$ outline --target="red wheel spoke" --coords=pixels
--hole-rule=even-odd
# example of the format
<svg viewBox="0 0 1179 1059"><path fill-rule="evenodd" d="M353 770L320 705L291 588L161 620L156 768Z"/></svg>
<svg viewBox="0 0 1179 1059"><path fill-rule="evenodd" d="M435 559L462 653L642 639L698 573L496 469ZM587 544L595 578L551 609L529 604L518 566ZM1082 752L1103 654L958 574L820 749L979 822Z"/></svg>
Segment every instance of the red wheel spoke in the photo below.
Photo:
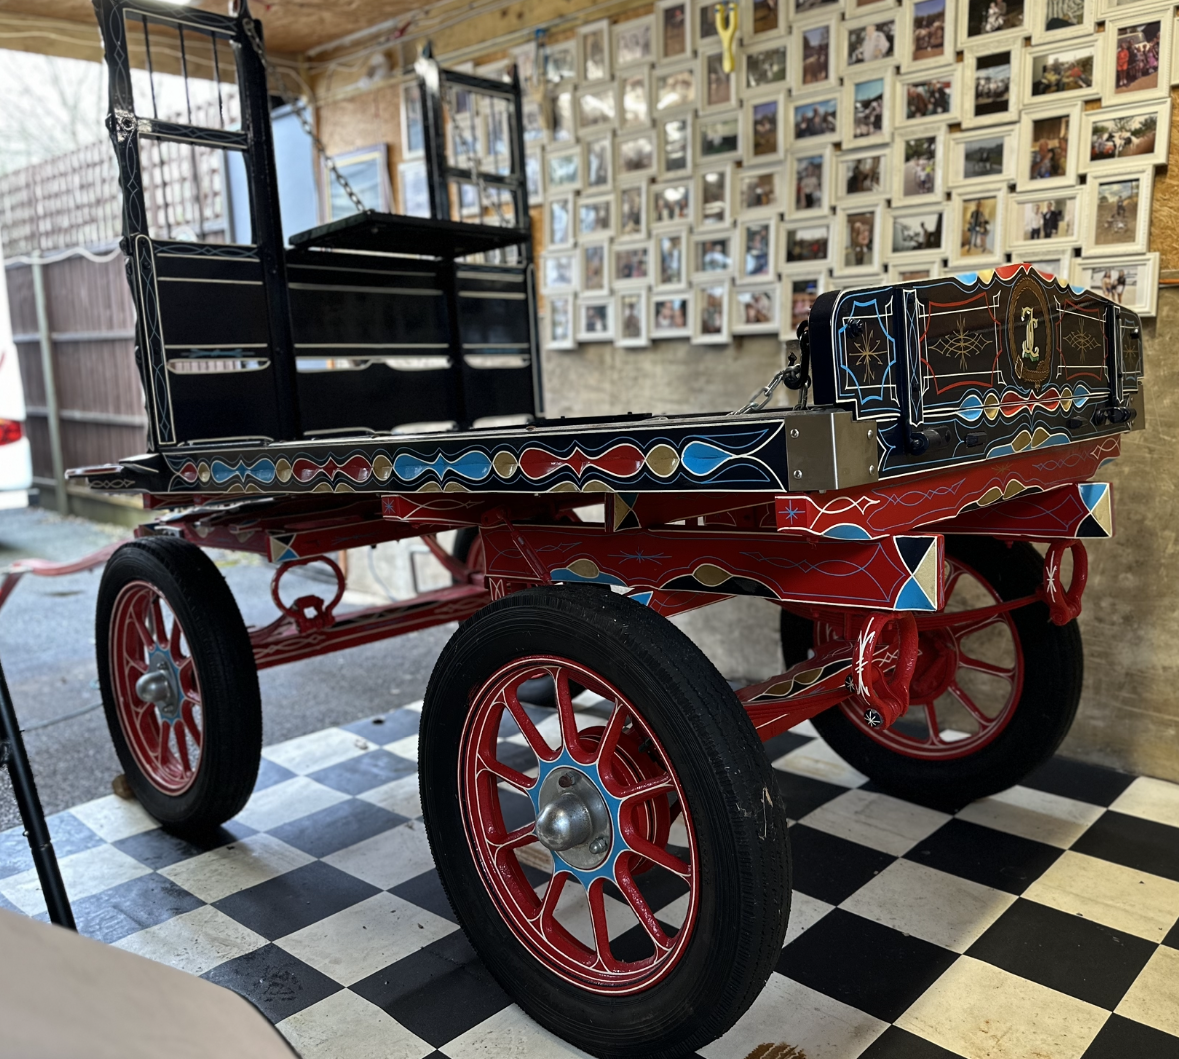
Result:
<svg viewBox="0 0 1179 1059"><path fill-rule="evenodd" d="M152 618L154 627L155 646L166 647L168 642L165 630L165 625L162 607L159 596L154 596L151 603Z"/></svg>
<svg viewBox="0 0 1179 1059"><path fill-rule="evenodd" d="M993 719L989 717L979 708L965 691L964 691L956 681L951 683L947 689L953 696L978 722L982 728L989 727L992 723Z"/></svg>
<svg viewBox="0 0 1179 1059"><path fill-rule="evenodd" d="M627 713L621 705L616 703L610 718L602 734L598 749L597 759L600 766L611 761L617 749L618 742L627 718Z"/></svg>
<svg viewBox="0 0 1179 1059"><path fill-rule="evenodd" d="M610 949L609 929L604 900L604 879L597 879L592 882L587 891L587 898L596 951L599 963L608 971L613 971L618 965Z"/></svg>
<svg viewBox="0 0 1179 1059"><path fill-rule="evenodd" d="M155 639L147 625L145 615L141 613L138 606L131 606L128 616L129 623L139 637L144 648L150 648L155 646Z"/></svg>
<svg viewBox="0 0 1179 1059"><path fill-rule="evenodd" d="M593 754L587 754L582 745L569 688L569 678L564 669L560 668L553 673L562 743L564 747L576 762L587 765L593 762Z"/></svg>
<svg viewBox="0 0 1179 1059"><path fill-rule="evenodd" d="M691 880L691 869L689 865L668 851L656 846L647 840L636 835L625 835L626 845L637 855L647 859L686 880Z"/></svg>
<svg viewBox="0 0 1179 1059"><path fill-rule="evenodd" d="M567 871L556 871L550 879L535 917L534 922L542 933L549 935L558 927L555 921L555 911L565 884L571 876Z"/></svg>
<svg viewBox="0 0 1179 1059"><path fill-rule="evenodd" d="M493 756L484 755L479 756L479 766L481 770L489 772L510 785L524 791L531 789L535 785L536 780L501 762Z"/></svg>
<svg viewBox="0 0 1179 1059"><path fill-rule="evenodd" d="M671 948L672 942L663 929L646 899L638 888L628 866L624 866L620 858L615 870L615 881L634 913L658 950L666 951Z"/></svg>
<svg viewBox="0 0 1179 1059"><path fill-rule="evenodd" d="M158 737L156 748L156 759L162 767L167 767L171 755L169 751L168 743L170 734L170 725L166 723L160 722Z"/></svg>
<svg viewBox="0 0 1179 1059"><path fill-rule="evenodd" d="M1006 623L1007 617L1005 613L1000 613L986 616L960 624L953 624L946 627L949 633L958 644L968 637L976 634L993 625L1000 623Z"/></svg>
<svg viewBox="0 0 1179 1059"><path fill-rule="evenodd" d="M185 732L185 727L182 723L177 723L172 726L177 748L177 752L178 760L184 772L187 773L191 771L191 765L189 757L187 740Z"/></svg>
<svg viewBox="0 0 1179 1059"><path fill-rule="evenodd" d="M658 795L671 793L675 792L675 783L670 775L666 774L641 782L623 790L620 795L624 805L637 804L651 799Z"/></svg>
<svg viewBox="0 0 1179 1059"><path fill-rule="evenodd" d="M190 700L187 697L181 708L181 713L186 727L194 743L199 750L202 745L202 734L200 726L195 717L195 704Z"/></svg>
<svg viewBox="0 0 1179 1059"><path fill-rule="evenodd" d="M1009 680L1014 679L1015 673L1014 668L1001 666L963 654L959 654L959 667L989 674Z"/></svg>
<svg viewBox="0 0 1179 1059"><path fill-rule="evenodd" d="M940 725L937 717L935 704L931 701L923 704L925 713L930 743L939 744L943 742L940 731Z"/></svg>
<svg viewBox="0 0 1179 1059"><path fill-rule="evenodd" d="M509 833L502 841L490 843L497 853L501 853L517 849L537 841L534 824L530 823Z"/></svg>
<svg viewBox="0 0 1179 1059"><path fill-rule="evenodd" d="M530 748L541 761L553 760L560 755L560 750L554 751L541 734L527 713L517 694L517 687L508 687L504 695L504 703L515 721Z"/></svg>
<svg viewBox="0 0 1179 1059"><path fill-rule="evenodd" d="M183 654L181 645L182 637L182 629L179 622L174 619L171 634L169 640L169 652L173 662L178 665L186 659Z"/></svg>

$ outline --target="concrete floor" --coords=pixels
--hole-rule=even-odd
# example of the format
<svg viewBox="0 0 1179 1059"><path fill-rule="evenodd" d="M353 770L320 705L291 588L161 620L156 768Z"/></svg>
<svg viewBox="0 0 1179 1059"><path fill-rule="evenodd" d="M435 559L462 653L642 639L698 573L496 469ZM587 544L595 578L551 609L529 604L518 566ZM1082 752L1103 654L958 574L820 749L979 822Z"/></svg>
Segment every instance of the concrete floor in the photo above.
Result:
<svg viewBox="0 0 1179 1059"><path fill-rule="evenodd" d="M60 717L99 701L94 650L94 617L100 570L58 578L25 577L0 612L0 656L22 727ZM449 625L261 672L260 679L264 716L264 742L270 744L388 710L422 697L434 660L455 627ZM121 771L111 745L102 709L27 733L25 739L47 815L110 792L111 779ZM128 530L31 509L0 511L0 566L26 556L71 561L129 534ZM210 551L235 595L247 625L270 622L277 614L268 592L272 568L255 555ZM4 773L0 773L0 830L20 822ZM312 579L297 568L284 583L284 595L306 594L311 584L294 584L296 578Z"/></svg>

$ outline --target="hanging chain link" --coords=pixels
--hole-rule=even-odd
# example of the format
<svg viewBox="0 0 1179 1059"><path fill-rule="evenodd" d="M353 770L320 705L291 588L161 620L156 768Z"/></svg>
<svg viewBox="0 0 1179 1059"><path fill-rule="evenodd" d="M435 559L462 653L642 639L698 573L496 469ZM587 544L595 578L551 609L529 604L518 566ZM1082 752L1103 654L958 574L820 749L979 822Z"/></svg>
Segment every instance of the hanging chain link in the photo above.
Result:
<svg viewBox="0 0 1179 1059"><path fill-rule="evenodd" d="M317 153L323 160L332 175L351 201L358 213L366 213L366 206L327 152L323 143L316 133L301 101L287 88L281 73L268 57L255 29L253 19L247 16L242 21L244 32L253 49L264 65L269 80L274 84L285 104L292 110L306 135L310 138Z"/></svg>

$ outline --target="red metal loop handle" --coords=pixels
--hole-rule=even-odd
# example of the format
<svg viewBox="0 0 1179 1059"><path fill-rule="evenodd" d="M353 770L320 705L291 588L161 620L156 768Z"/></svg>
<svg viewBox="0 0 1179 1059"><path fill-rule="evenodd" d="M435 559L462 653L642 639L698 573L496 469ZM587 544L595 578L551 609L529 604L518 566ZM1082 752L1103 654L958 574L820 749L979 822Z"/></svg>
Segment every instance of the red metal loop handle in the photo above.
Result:
<svg viewBox="0 0 1179 1059"><path fill-rule="evenodd" d="M278 609L284 614L293 619L301 632L307 632L328 627L334 624L334 609L342 598L345 588L345 577L339 566L329 557L321 555L291 560L283 563L276 572L271 585L271 595ZM280 583L284 575L292 568L313 563L323 563L331 569L337 579L337 590L331 601L326 604L320 597L312 595L297 598L291 606L284 605L280 593Z"/></svg>
<svg viewBox="0 0 1179 1059"><path fill-rule="evenodd" d="M913 614L906 612L897 615L875 614L868 618L857 635L853 659L853 690L865 706L865 720L875 727L889 727L907 712L909 704L910 683L914 672L919 650L917 626ZM886 678L877 658L877 651L887 629L892 625L896 627L895 663L891 680Z"/></svg>
<svg viewBox="0 0 1179 1059"><path fill-rule="evenodd" d="M1081 541L1058 541L1050 545L1044 561L1044 580L1036 595L1048 606L1050 619L1054 624L1063 626L1080 615L1082 608L1081 598L1087 581L1088 571L1087 551ZM1066 551L1071 552L1073 557L1073 571L1070 585L1066 588L1063 583L1062 574L1063 559Z"/></svg>

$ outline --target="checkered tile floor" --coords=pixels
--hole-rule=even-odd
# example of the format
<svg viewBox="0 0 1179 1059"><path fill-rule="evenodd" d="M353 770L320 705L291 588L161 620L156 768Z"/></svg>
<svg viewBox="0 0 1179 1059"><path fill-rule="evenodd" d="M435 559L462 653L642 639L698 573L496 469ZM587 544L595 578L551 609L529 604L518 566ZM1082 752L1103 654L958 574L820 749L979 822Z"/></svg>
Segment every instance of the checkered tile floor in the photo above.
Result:
<svg viewBox="0 0 1179 1059"><path fill-rule="evenodd" d="M795 894L789 936L774 974L753 1007L725 1037L700 1051L704 1059L806 1055L807 1059L1025 1059L1158 1059L1179 1057L1179 786L1056 759L1023 785L949 815L884 796L833 754L807 724L768 745L792 816ZM253 800L216 840L200 848L164 833L134 804L107 797L59 814L50 823L81 932L226 985L252 999L307 1059L581 1055L530 1022L496 984L459 931L433 868L421 818L415 769L419 708L409 705L389 714L268 747ZM40 891L20 832L0 833L0 906L44 917Z"/></svg>

